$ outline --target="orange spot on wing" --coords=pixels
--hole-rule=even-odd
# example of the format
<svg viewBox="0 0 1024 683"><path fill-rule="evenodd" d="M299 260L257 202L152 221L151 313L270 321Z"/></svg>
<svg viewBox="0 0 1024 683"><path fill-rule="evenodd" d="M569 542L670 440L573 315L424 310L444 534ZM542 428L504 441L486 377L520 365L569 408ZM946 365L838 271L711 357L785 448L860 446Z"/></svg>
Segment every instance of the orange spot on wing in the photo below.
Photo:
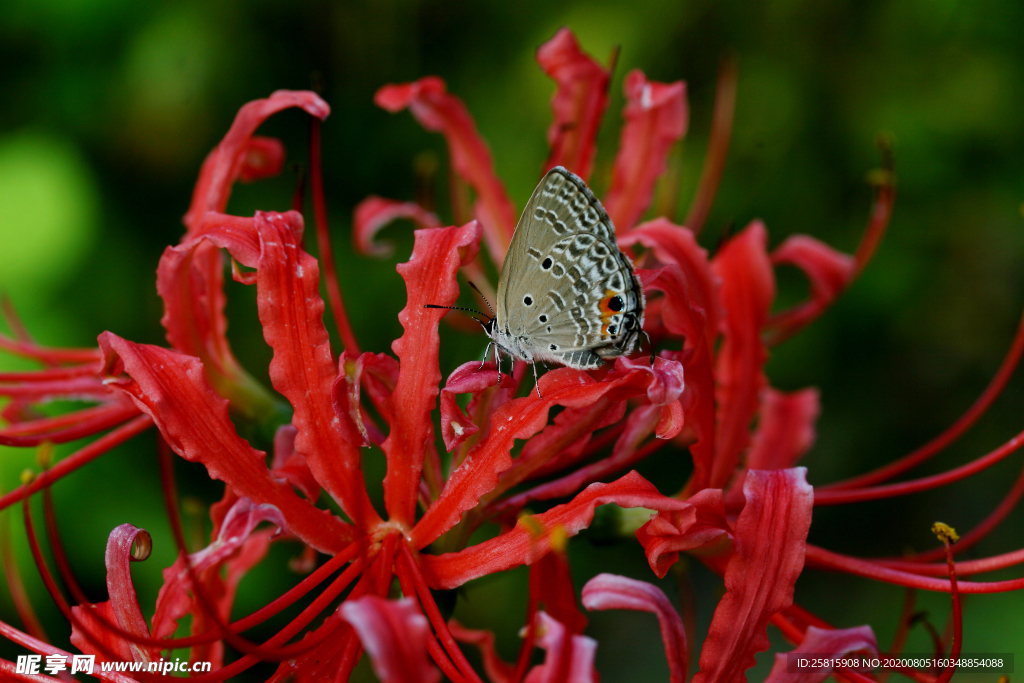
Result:
<svg viewBox="0 0 1024 683"><path fill-rule="evenodd" d="M602 323L601 334L602 338L608 337L608 330L611 320L617 313L609 307L610 301L619 294L611 290L606 290L604 298L600 301L601 319Z"/></svg>

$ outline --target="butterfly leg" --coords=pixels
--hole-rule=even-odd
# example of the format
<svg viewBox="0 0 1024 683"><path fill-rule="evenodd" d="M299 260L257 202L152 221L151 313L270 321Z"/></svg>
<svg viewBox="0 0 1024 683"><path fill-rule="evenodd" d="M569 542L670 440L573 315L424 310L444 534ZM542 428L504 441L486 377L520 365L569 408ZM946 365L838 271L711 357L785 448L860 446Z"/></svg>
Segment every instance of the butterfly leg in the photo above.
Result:
<svg viewBox="0 0 1024 683"><path fill-rule="evenodd" d="M494 349L494 354L496 366L498 370L498 382L500 386L500 384L502 375L501 370L501 365L502 359L501 350L496 343ZM514 365L514 359L513 362Z"/></svg>
<svg viewBox="0 0 1024 683"><path fill-rule="evenodd" d="M655 351L652 343L649 336L646 331L641 330L642 333L647 340L649 346L651 350L650 363L651 367L653 367L655 359Z"/></svg>
<svg viewBox="0 0 1024 683"><path fill-rule="evenodd" d="M539 387L539 381L536 366L536 362L532 362L531 365L535 379L535 385L538 397L542 399L543 398Z"/></svg>
<svg viewBox="0 0 1024 683"><path fill-rule="evenodd" d="M491 340L485 348L485 351L482 358L481 363L478 369L482 369L482 368L486 362L486 360L491 349L491 346L495 343Z"/></svg>

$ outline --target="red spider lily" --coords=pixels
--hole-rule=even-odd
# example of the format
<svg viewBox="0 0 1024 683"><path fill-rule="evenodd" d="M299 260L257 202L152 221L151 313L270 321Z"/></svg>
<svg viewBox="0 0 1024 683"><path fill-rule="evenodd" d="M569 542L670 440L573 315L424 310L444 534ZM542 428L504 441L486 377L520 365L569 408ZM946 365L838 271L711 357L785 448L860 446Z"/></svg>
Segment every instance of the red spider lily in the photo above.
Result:
<svg viewBox="0 0 1024 683"><path fill-rule="evenodd" d="M991 389L947 435L881 473L816 493L794 463L811 444L818 404L813 390L787 395L770 389L763 372L768 343L791 335L820 315L866 264L885 227L894 197L885 184L857 255L845 256L808 237L792 238L769 255L765 228L755 222L709 259L692 232L663 218L641 222L670 149L687 125L683 83L658 84L633 71L627 78L626 122L606 204L617 222L622 248L634 250L649 299L647 329L655 343L683 339L682 352L662 351L654 363L623 358L593 374L562 368L541 377L541 392L518 397L520 371L500 378L493 365L464 364L441 386L438 325L444 313L424 306L456 303L460 268L476 273L480 240L499 264L512 232L515 213L465 107L435 78L380 90L377 101L391 110L408 106L424 125L447 136L456 172L478 193L477 221L445 228L418 206L375 198L357 212L356 244L370 249L375 231L394 215L420 221L411 258L397 268L408 289L394 356L357 351L329 260L324 265L331 310L347 348L335 357L324 325L319 263L303 249L303 218L294 211L241 217L224 214L233 181L270 176L284 161L277 142L253 136L261 121L282 108L297 106L322 119L328 106L312 93L280 92L243 108L228 134L203 165L180 245L166 249L157 272L170 348L140 345L106 331L97 351L43 350L26 338L2 340L5 346L53 366L37 373L4 376L10 426L2 437L24 446L121 426L5 498L6 503L24 499L131 434L154 424L169 448L225 483L225 497L210 510L214 528L208 548L186 552L167 457L162 458L166 498L182 554L169 569L148 625L131 582L128 558L146 556L146 532L126 524L111 532L106 555L109 601L90 605L67 568L51 514L47 530L56 563L77 605L69 605L42 559L28 506L24 507L29 539L44 579L73 628L72 643L101 659L153 663L166 648L192 647L192 660L214 663L202 681L223 681L261 661L280 661L274 680L346 680L365 647L382 681L437 681L435 665L452 681L480 681L456 641L476 644L492 681L592 681L595 642L587 636L563 554L565 540L590 524L597 506L612 503L656 512L637 534L654 572L663 577L680 552L701 547L701 560L723 576L726 588L699 657L699 682L742 680L756 653L767 649L769 621L803 652L878 650L868 628L838 630L793 604L793 586L806 563L934 590L981 592L1022 587L1022 580L979 584L928 577L961 575L1019 563L1024 552L940 569L931 553L899 562L844 557L806 544L813 505L869 499L944 484L1007 456L1019 439L950 474L896 485L874 486L925 459L965 431L1000 391L1024 344L1022 331ZM586 175L593 165L595 133L607 101L608 71L581 51L571 33L563 30L541 49L538 60L558 82L549 163ZM512 665L497 658L490 635L446 621L430 592L524 564L530 565L530 596L520 657ZM226 343L223 282L226 250L235 280L256 286L259 318L273 355L269 379L294 412L275 434L273 460L239 436L229 416L267 423L277 400L242 369ZM330 557L297 586L248 617L230 622L236 586L274 540L289 538ZM653 611L660 622L673 683L686 678L688 639L680 616L650 584L604 574L582 589L585 608ZM694 475L676 496L666 496L628 467L668 443L690 448ZM771 316L776 263L797 264L811 280L811 299L793 309ZM32 404L65 395L86 396L111 414L84 411L43 424L28 417ZM362 447L381 448L388 464L382 515L371 502L361 472ZM241 635L325 584L308 606L273 637L256 644ZM312 189L321 251L330 254L316 153ZM39 653L62 653L38 638L3 624L5 637ZM1017 489L968 540L976 541L1016 503ZM471 533L491 519L502 527L496 536L471 546ZM569 499L538 514L521 514L529 502ZM191 615L191 636L171 638L184 616ZM342 514L314 504L325 490ZM545 662L530 668L533 646L545 649ZM727 126L710 147L724 156ZM437 450L437 428L451 459L446 464ZM732 70L725 69L722 91L730 98ZM396 577L404 599L388 602ZM225 665L225 643L242 655ZM469 393L472 398L463 410L454 396ZM794 677L777 668L772 681Z"/></svg>

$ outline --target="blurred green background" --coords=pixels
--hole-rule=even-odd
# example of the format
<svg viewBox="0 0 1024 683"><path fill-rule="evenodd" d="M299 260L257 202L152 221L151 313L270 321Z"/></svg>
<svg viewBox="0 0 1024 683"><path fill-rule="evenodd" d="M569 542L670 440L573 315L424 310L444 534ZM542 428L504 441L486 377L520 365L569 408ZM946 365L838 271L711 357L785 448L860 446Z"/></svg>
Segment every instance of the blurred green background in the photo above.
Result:
<svg viewBox="0 0 1024 683"><path fill-rule="evenodd" d="M817 444L804 461L816 485L861 472L911 451L951 423L979 394L1001 361L1024 303L1024 82L1024 5L1014 0L690 2L410 2L208 2L138 3L123 0L5 0L0 11L0 283L40 342L90 347L103 329L140 342L163 343L154 271L163 248L178 241L197 170L243 103L282 88L319 87L334 110L323 129L325 174L340 277L356 332L365 350L386 351L400 329L395 316L405 303L403 286L393 267L412 249L409 224L397 224L383 234L398 244L394 259L382 263L354 255L350 246L351 209L369 193L408 200L416 196L416 166L440 163L438 206L447 221L447 156L442 138L423 131L407 113L393 116L373 107L372 95L383 84L437 74L466 102L518 207L528 198L545 159L552 84L534 62L534 50L561 26L571 26L585 49L602 61L621 46L593 184L599 196L605 187L621 124L621 79L634 67L661 81L687 80L691 116L689 133L673 157L680 174L679 221L686 215L706 148L718 63L725 54L736 54L740 71L734 133L724 178L702 242L712 250L723 227L765 219L774 245L800 231L852 252L869 214L871 194L865 175L879 164L875 136L888 133L894 142L899 193L890 232L863 277L826 316L772 355L768 370L774 386L790 390L814 384L823 392ZM153 437L140 437L54 488L58 515L74 568L93 596L104 596L103 549L109 529L126 521L151 530L155 556L134 569L144 613L151 614L162 569L175 555L160 501ZM896 554L935 545L928 529L937 518L966 531L1003 497L1022 462L1019 454L988 472L936 492L880 503L817 509L810 540L828 548L863 555ZM841 627L870 623L886 646L895 628L903 593L893 586L807 571L797 586L797 601ZM591 619L603 681L667 680L653 617L606 612ZM505 657L514 656L525 588L525 571L482 580L464 593L457 612L466 624L496 628ZM972 596L966 601L964 652L1024 652L1024 594ZM1023 428L1022 379L1017 377L979 426L919 473L939 472L985 453ZM269 356L255 316L253 291L230 285L231 342L244 365L264 380ZM604 545L586 534L571 545L574 574L581 583L600 569L652 578L634 544ZM253 610L297 580L283 566L296 549L282 544L242 586L238 614ZM288 208L298 172L290 166L280 178L235 188L230 213ZM25 558L19 511L8 515L35 604L58 644L68 631ZM260 130L283 138L294 162L306 163L308 126L305 114L286 111ZM983 557L1024 546L1024 513L1018 510L966 557ZM444 330L442 372L483 351L484 338ZM693 563L700 641L720 593L720 582ZM0 486L11 489L35 455L0 447ZM196 469L181 468L183 493L208 504L220 494ZM945 595L919 595L919 605L941 631L950 607ZM796 272L779 272L782 301L800 297L806 287ZM666 454L645 471L681 480L677 454ZM928 652L928 634L918 625L906 650ZM6 590L0 591L0 618L17 624ZM772 661L764 654L749 679L762 680ZM4 642L0 654L9 659L20 651ZM29 367L3 356L0 368Z"/></svg>

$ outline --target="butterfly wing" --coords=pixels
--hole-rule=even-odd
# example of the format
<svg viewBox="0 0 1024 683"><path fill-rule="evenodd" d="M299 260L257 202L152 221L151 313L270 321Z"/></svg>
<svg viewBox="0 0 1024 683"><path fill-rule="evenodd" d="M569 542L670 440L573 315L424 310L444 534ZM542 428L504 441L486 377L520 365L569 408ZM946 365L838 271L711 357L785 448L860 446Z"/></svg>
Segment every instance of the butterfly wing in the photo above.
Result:
<svg viewBox="0 0 1024 683"><path fill-rule="evenodd" d="M599 367L603 358L630 352L635 346L642 325L644 301L641 287L630 261L616 246L613 222L581 178L561 167L556 167L546 174L531 197L516 229L500 278L498 294L498 322L539 360L548 360L581 369Z"/></svg>

